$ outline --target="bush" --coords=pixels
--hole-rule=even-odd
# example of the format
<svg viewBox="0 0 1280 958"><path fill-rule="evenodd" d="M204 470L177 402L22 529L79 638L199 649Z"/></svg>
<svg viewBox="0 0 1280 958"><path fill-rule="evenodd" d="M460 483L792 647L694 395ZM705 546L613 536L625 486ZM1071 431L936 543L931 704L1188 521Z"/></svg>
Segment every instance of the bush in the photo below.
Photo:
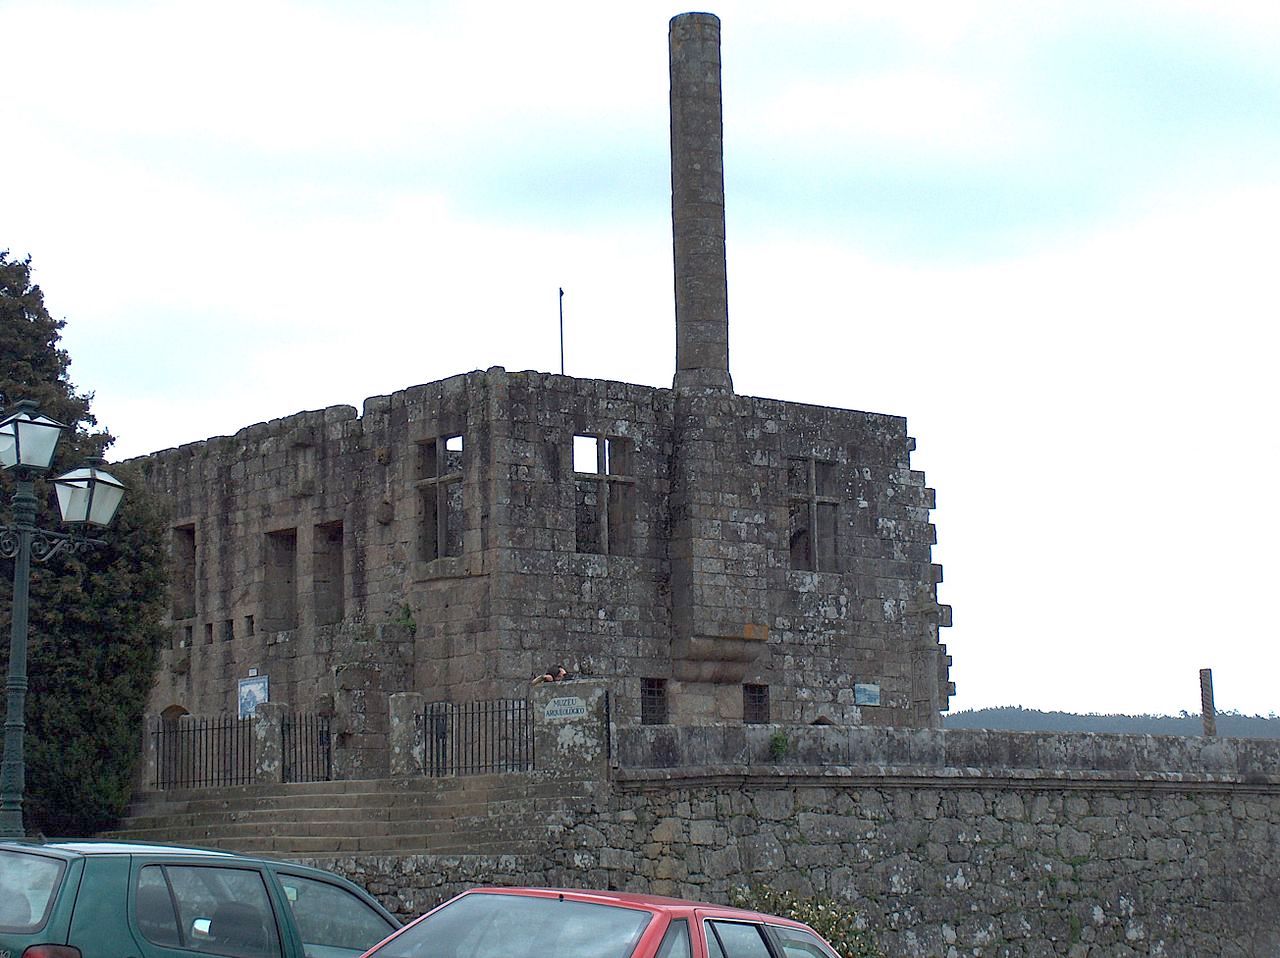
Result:
<svg viewBox="0 0 1280 958"><path fill-rule="evenodd" d="M873 931L867 925L866 918L849 903L823 897L799 897L788 891L776 891L766 885L747 887L738 887L731 890L730 901L735 906L789 918L807 924L833 945L843 958L884 958Z"/></svg>

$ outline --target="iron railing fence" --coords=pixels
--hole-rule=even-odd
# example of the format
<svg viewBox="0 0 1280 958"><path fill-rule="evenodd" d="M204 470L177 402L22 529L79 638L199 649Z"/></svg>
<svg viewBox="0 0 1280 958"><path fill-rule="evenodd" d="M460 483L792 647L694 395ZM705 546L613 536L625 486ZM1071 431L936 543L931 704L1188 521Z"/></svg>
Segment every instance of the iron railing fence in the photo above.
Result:
<svg viewBox="0 0 1280 958"><path fill-rule="evenodd" d="M257 779L257 766L253 740L253 719L222 716L211 718L184 716L181 720L159 719L151 728L156 767L152 786L158 790L253 784ZM333 771L331 726L329 716L297 713L283 716L280 727L283 782L332 781Z"/></svg>
<svg viewBox="0 0 1280 958"><path fill-rule="evenodd" d="M425 757L424 772L431 777L533 770L534 761L532 713L527 700L503 699L463 703L435 702L427 704L424 714Z"/></svg>
<svg viewBox="0 0 1280 958"><path fill-rule="evenodd" d="M327 715L296 713L282 717L281 729L283 766L282 771L283 783L331 781L333 774L330 721Z"/></svg>
<svg viewBox="0 0 1280 958"><path fill-rule="evenodd" d="M251 720L226 716L214 718L198 718L184 717L180 722L162 719L156 722L152 731L156 759L154 787L158 789L191 788L249 784L254 780L254 763Z"/></svg>

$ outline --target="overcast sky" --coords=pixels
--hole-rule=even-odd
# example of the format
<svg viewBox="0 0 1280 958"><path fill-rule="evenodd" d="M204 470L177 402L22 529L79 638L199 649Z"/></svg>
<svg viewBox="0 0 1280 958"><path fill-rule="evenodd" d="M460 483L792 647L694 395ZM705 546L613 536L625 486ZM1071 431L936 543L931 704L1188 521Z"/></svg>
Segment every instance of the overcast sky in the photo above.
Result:
<svg viewBox="0 0 1280 958"><path fill-rule="evenodd" d="M1197 711L1199 668L1213 667L1219 709L1277 712L1280 648L1275 579L1280 436L1276 426L1277 260L1280 201L1280 5L1259 2L755 3L726 0L711 9L722 18L731 365L738 393L905 415L937 502L941 601L954 605L955 709L1005 704L1084 711ZM153 3L8 0L0 5L3 203L0 248L31 257L51 311L65 320L74 383L96 393L95 413L119 438L113 457L135 456L299 411L347 403L477 368L558 369L557 288L564 287L568 373L669 387L674 366L667 111L667 19L683 9L654 3L504 3L246 0Z"/></svg>

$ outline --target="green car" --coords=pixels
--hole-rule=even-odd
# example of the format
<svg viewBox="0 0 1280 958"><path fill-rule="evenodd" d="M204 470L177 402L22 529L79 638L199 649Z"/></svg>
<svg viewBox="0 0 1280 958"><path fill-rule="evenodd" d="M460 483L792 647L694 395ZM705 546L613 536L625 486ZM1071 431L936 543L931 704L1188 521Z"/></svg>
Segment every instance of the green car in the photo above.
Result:
<svg viewBox="0 0 1280 958"><path fill-rule="evenodd" d="M0 841L0 958L190 958L194 953L232 958L349 958L358 955L400 927L400 922L368 894L349 881L319 869L211 850L108 842L61 842L45 844Z"/></svg>

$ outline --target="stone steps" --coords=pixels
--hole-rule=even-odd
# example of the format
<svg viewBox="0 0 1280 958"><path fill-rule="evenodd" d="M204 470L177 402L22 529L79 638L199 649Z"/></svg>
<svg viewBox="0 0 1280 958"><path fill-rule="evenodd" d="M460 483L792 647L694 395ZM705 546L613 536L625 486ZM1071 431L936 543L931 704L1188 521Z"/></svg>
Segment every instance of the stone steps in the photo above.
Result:
<svg viewBox="0 0 1280 958"><path fill-rule="evenodd" d="M532 852L537 843L526 838L499 841L467 840L465 832L407 832L403 834L359 836L324 834L293 834L265 835L260 832L234 833L230 830L201 830L185 835L179 843L170 829L156 829L113 833L113 838L171 844L176 843L248 853L257 853L287 857L331 857L356 854L403 853L432 854L522 854Z"/></svg>
<svg viewBox="0 0 1280 958"><path fill-rule="evenodd" d="M194 845L277 856L319 857L356 854L399 853L454 854L523 854L532 850L546 830L541 811L583 791L579 784L505 775L439 779L424 778L239 786L144 793L138 796L119 828L103 838Z"/></svg>

